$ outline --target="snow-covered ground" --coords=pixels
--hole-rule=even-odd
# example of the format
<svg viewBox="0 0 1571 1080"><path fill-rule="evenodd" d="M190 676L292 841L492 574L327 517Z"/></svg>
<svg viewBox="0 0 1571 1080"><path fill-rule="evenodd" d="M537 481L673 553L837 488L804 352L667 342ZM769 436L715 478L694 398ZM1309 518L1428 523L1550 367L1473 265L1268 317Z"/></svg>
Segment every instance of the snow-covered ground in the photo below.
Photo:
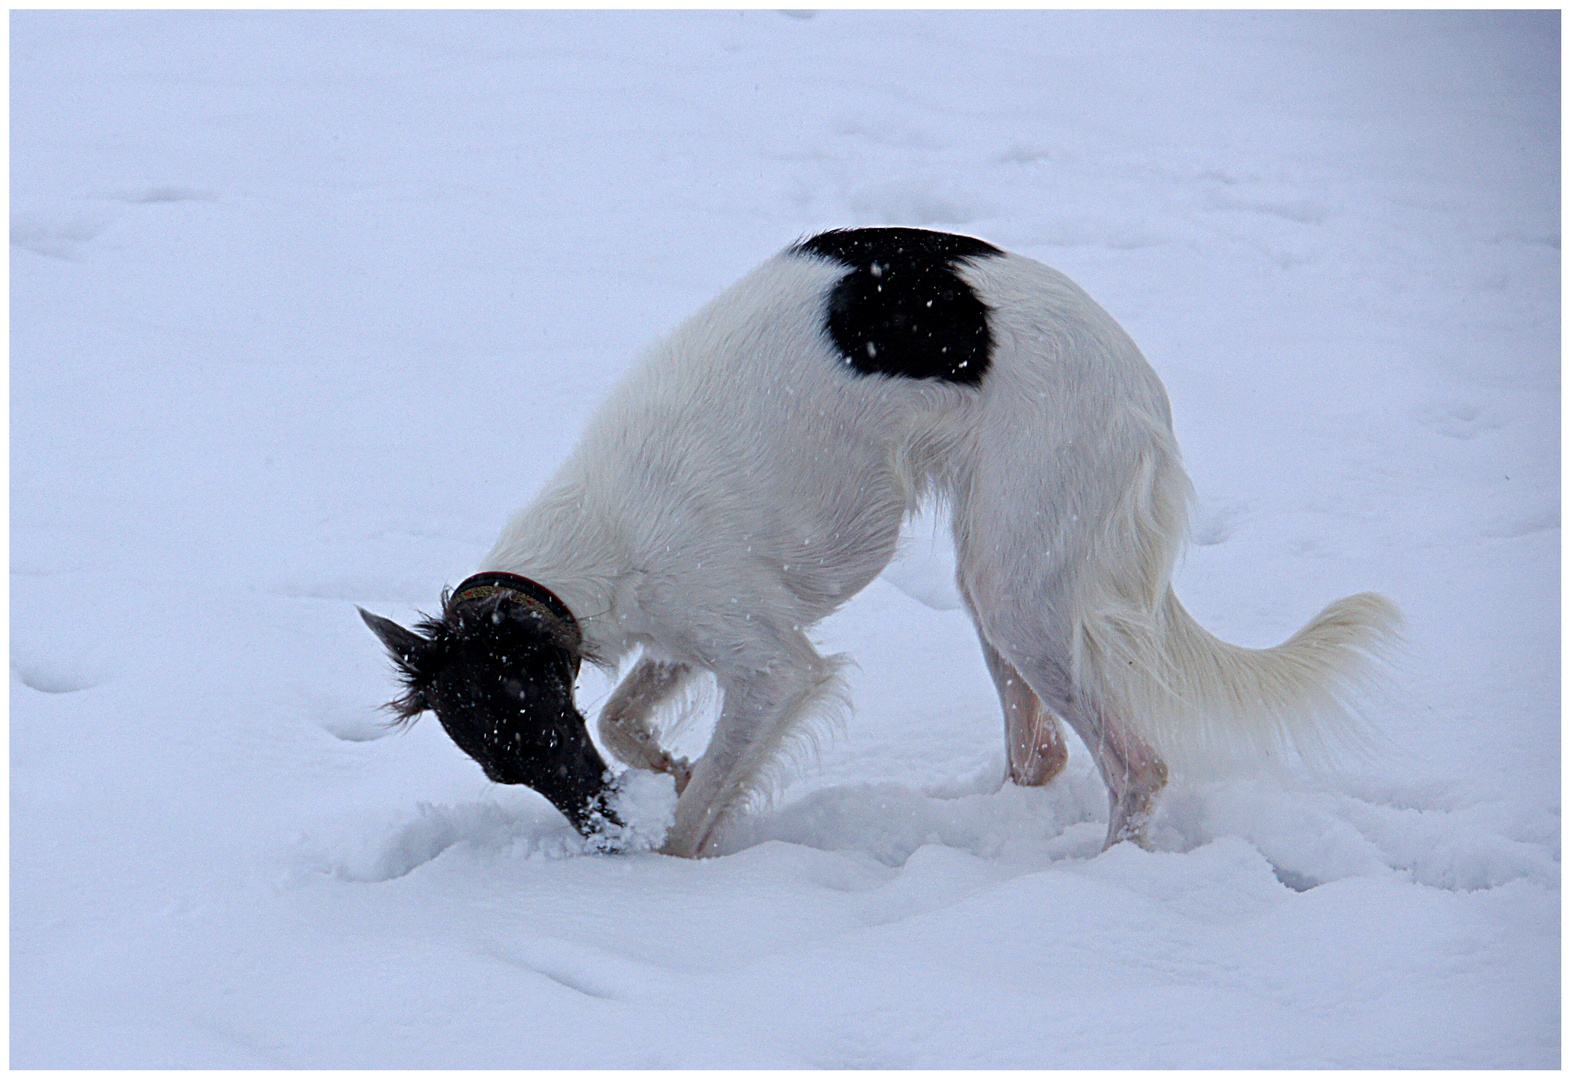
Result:
<svg viewBox="0 0 1571 1080"><path fill-rule="evenodd" d="M1559 1061L1559 13L30 13L11 15L11 1047L14 1066L1556 1066ZM930 521L916 522L903 560L819 630L824 647L856 655L854 719L714 860L588 855L541 797L489 784L429 719L389 737L376 710L394 686L355 603L407 620L472 570L505 520L561 461L589 412L643 346L766 256L823 226L918 224L972 233L1065 270L1126 325L1166 381L1200 504L1178 591L1209 629L1245 645L1274 644L1335 596L1377 588L1404 607L1409 627L1390 696L1371 711L1385 745L1328 776L1180 776L1161 805L1154 852L1124 845L1099 855L1106 800L1083 752L1044 790L1003 785L1002 720ZM586 676L580 700L592 709L609 684Z"/></svg>

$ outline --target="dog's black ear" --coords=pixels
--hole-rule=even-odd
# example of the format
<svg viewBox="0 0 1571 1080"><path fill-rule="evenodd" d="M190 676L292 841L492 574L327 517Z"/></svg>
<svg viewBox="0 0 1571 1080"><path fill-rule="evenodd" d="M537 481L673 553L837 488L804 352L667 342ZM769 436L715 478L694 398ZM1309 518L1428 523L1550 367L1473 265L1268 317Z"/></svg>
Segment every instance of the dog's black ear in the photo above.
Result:
<svg viewBox="0 0 1571 1080"><path fill-rule="evenodd" d="M402 670L409 670L423 666L420 661L430 652L431 644L428 640L390 620L356 607L367 625L387 647Z"/></svg>
<svg viewBox="0 0 1571 1080"><path fill-rule="evenodd" d="M390 620L357 607L366 624L386 646L395 662L407 692L402 696L389 704L400 722L407 722L430 707L425 691L434 678L438 647L435 642Z"/></svg>

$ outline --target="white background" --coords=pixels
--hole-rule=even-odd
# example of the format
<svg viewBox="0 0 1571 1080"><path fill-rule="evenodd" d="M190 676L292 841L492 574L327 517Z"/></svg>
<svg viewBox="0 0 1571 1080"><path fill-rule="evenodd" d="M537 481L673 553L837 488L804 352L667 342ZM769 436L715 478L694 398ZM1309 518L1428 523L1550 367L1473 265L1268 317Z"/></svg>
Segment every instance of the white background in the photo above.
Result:
<svg viewBox="0 0 1571 1080"><path fill-rule="evenodd" d="M12 14L11 1059L15 1066L1053 1066L1540 1066L1559 1064L1559 13L47 13ZM1335 597L1370 588L1394 597L1409 620L1390 695L1369 712L1383 745L1328 775L1179 776L1161 805L1152 853L1126 845L1099 855L1106 797L1082 751L1048 789L1003 786L1002 721L969 627L949 602L945 547L918 521L902 561L818 631L824 648L854 653L855 718L710 861L590 856L538 795L490 785L430 719L389 738L376 708L395 687L354 603L406 621L471 571L506 519L562 460L590 410L644 346L763 258L821 227L920 224L970 233L1065 270L1129 329L1165 380L1200 502L1178 592L1210 630L1245 645L1274 644ZM592 712L608 684L588 676L579 699Z"/></svg>

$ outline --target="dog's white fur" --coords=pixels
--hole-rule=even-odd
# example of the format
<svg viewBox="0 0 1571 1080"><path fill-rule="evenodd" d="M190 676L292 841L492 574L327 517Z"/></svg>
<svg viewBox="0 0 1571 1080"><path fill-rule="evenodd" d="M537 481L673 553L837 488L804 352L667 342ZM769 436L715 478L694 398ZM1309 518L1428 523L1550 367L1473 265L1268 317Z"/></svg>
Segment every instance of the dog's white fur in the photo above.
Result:
<svg viewBox="0 0 1571 1080"><path fill-rule="evenodd" d="M691 856L710 850L723 821L766 781L768 765L805 717L836 698L841 658L819 656L806 631L869 583L893 557L903 519L928 495L950 506L961 589L1006 710L1013 774L1024 782L1043 782L1063 763L1063 743L1054 716L1064 718L1092 751L1111 794L1108 842L1138 838L1172 755L1226 753L1241 744L1271 751L1333 732L1371 648L1397 623L1395 608L1368 593L1335 602L1280 647L1255 651L1217 641L1188 616L1169 585L1190 502L1162 385L1128 335L1063 274L1014 254L960 263L959 274L990 308L992 368L979 386L849 372L824 327L825 297L847 268L831 260L788 251L758 267L656 346L601 407L581 442L542 494L512 520L480 568L524 574L556 592L580 620L590 658L609 666L642 645L646 656L612 697L600 726L609 750L632 765L674 772L683 788L665 850ZM655 745L648 712L697 669L714 672L723 698L713 738L691 771Z"/></svg>

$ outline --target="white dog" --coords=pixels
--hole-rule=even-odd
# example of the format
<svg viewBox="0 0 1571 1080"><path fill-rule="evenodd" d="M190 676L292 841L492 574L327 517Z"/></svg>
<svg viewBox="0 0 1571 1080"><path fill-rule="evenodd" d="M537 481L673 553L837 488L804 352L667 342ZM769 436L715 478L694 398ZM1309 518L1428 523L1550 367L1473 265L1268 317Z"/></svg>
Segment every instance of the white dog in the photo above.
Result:
<svg viewBox="0 0 1571 1080"><path fill-rule="evenodd" d="M599 718L602 742L627 765L674 774L680 794L665 851L691 857L710 851L720 828L763 784L768 765L797 726L838 694L840 658L819 655L807 631L869 583L893 557L903 519L928 495L950 507L961 593L1004 708L1011 775L1018 784L1045 784L1067 759L1061 718L1091 751L1111 796L1107 843L1140 839L1173 755L1275 750L1333 734L1372 649L1398 622L1391 602L1369 593L1337 601L1279 647L1252 650L1217 641L1187 614L1169 585L1190 499L1162 385L1132 341L1104 310L1058 271L971 238L909 228L830 231L792 246L731 287L653 349L601 407L576 450L539 497L511 521L480 569L414 632L366 614L398 663L408 691L393 706L407 720L428 707L494 780L536 786L588 835L616 822L610 777L571 698L579 658L610 667L639 647L644 651ZM651 711L698 670L713 672L723 697L707 750L690 766L657 745Z"/></svg>

